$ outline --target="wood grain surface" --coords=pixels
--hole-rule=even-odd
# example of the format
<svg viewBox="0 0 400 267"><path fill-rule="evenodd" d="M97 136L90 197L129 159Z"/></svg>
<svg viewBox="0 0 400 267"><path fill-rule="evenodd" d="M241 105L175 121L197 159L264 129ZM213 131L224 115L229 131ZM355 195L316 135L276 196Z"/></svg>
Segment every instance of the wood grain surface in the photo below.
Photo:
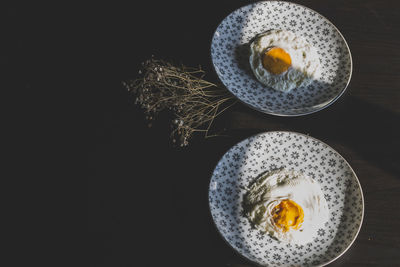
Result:
<svg viewBox="0 0 400 267"><path fill-rule="evenodd" d="M178 64L182 63L188 66L202 66L207 73L206 78L214 83L219 81L212 68L209 49L213 32L223 18L236 9L252 1L152 1L136 2L129 5L101 4L79 8L73 18L78 19L79 39L70 43L84 61L77 64L91 94L88 103L91 112L86 124L90 126L88 196L89 266L254 266L228 246L214 227L208 206L208 185L211 173L221 156L234 144L254 134L272 130L287 130L308 134L330 145L346 159L359 177L365 197L365 218L359 235L349 251L328 266L400 266L400 129L400 36L400 1L355 0L351 1L338 0L332 1L301 0L295 2L311 8L323 15L336 25L346 39L351 50L354 66L351 82L345 94L335 103L326 109L310 115L292 118L279 117L263 114L239 103L225 112L214 122L212 130L224 135L205 139L200 135L194 137L187 148L174 148L170 141L168 115L161 115L152 128L148 128L142 111L132 103L132 99L121 85L121 81L136 78L140 63L152 55Z"/></svg>

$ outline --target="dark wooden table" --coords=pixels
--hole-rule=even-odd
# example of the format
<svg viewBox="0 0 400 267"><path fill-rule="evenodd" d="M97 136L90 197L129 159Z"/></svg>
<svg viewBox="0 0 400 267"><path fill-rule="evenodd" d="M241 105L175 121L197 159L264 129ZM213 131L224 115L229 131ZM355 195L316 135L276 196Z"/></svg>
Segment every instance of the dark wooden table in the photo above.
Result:
<svg viewBox="0 0 400 267"><path fill-rule="evenodd" d="M295 1L316 10L335 24L345 37L351 50L354 66L352 79L346 93L330 107L314 114L295 118L277 117L260 113L239 103L221 115L212 128L223 132L225 136L206 139L196 135L187 148L176 148L170 143L168 115L162 115L149 129L140 109L133 104L121 81L136 78L140 63L152 55L172 62L189 66L202 66L207 73L206 79L216 83L218 79L212 68L209 49L213 32L223 18L236 9L252 1L147 1L125 6L100 4L78 8L71 21L79 18L78 29L82 25L78 40L70 43L87 65L76 64L80 70L87 89L92 89L89 100L90 116L86 124L90 126L90 150L88 156L88 222L89 244L88 255L91 266L254 266L233 250L223 241L213 224L208 207L208 186L211 173L221 156L234 144L256 133L274 130L287 130L308 134L328 144L340 153L351 165L360 179L365 199L365 217L360 233L351 248L330 266L400 266L400 163L399 159L400 121L400 1L357 0L353 1L336 0L320 1Z"/></svg>

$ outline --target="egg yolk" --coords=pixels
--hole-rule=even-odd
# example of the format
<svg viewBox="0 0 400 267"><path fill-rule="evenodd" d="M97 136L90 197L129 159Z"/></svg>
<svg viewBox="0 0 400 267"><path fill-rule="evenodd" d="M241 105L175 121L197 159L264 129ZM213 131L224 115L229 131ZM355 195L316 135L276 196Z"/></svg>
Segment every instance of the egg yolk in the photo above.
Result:
<svg viewBox="0 0 400 267"><path fill-rule="evenodd" d="M276 74L280 74L288 70L288 69L291 65L291 58L289 54L283 49L278 47L275 47L268 50L268 51L264 53L262 59L262 63L264 68L271 73Z"/></svg>
<svg viewBox="0 0 400 267"><path fill-rule="evenodd" d="M302 208L295 202L291 200L287 199L282 201L277 205L273 208L272 212L273 220L276 226L280 227L284 232L288 232L291 228L296 230L300 227L304 220L304 213Z"/></svg>

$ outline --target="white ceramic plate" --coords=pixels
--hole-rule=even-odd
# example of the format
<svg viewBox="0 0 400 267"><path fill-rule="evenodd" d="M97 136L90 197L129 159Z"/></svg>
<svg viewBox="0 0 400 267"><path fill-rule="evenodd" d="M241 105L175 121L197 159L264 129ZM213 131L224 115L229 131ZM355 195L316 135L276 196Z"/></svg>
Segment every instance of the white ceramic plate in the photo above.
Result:
<svg viewBox="0 0 400 267"><path fill-rule="evenodd" d="M318 111L330 105L342 95L350 82L352 70L352 60L349 48L344 38L337 28L323 16L308 8L294 3L278 1L264 1L251 4L238 9L226 17L217 28L212 39L211 50L211 57L216 72L223 83L231 93L244 103L257 110L270 114L282 116L296 116L308 114ZM260 83L253 74L249 62L249 51L248 47L250 40L258 34L271 29L281 29L291 31L304 38L317 49L321 65L322 77L305 87L296 88L288 93L279 92Z"/></svg>
<svg viewBox="0 0 400 267"><path fill-rule="evenodd" d="M362 225L364 210L364 201L361 187L356 175L344 158L333 149L324 143L307 135L291 132L267 132L249 138L232 147L222 158L217 165L212 175L209 188L209 204L211 213L216 226L223 237L236 251L251 261L263 266L323 266L333 261L339 257L349 248L356 238ZM330 218L325 227L318 230L312 242L302 246L280 242L261 232L252 228L247 218L243 215L242 203L243 197L246 192L245 188L263 172L274 170L278 168L284 168L301 172L317 181L328 203Z"/></svg>

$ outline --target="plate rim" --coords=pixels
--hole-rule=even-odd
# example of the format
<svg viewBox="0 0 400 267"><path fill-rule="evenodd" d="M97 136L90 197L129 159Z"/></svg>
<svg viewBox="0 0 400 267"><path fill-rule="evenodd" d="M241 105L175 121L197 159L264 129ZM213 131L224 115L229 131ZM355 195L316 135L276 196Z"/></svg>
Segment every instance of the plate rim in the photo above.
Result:
<svg viewBox="0 0 400 267"><path fill-rule="evenodd" d="M286 131L276 130L274 131L267 131L254 134L248 137L241 140L230 147L220 158L215 166L212 170L208 187L208 192L207 196L208 202L208 210L214 226L217 230L218 233L229 247L237 254L248 261L258 266L262 267L264 266L250 259L241 253L235 248L234 248L221 232L216 224L213 214L212 214L210 202L211 184L215 169L224 157L232 148L249 139L266 134L271 133L286 133L297 134L305 137L310 138L321 143L336 152L344 161L348 166L356 179L358 185L360 190L362 203L362 210L360 223L355 235L353 239L345 249L339 254L329 261L323 263L319 265L313 265L319 267L325 266L333 262L345 254L350 248L353 244L357 238L363 225L365 212L365 202L364 195L361 184L358 177L353 169L346 159L338 152L329 145L322 141L316 138L309 135L293 131Z"/></svg>
<svg viewBox="0 0 400 267"><path fill-rule="evenodd" d="M243 5L237 8L232 11L222 19L214 31L211 38L209 49L209 54L214 72L218 78L220 82L228 91L233 96L242 103L251 108L262 113L282 117L296 117L309 115L320 111L330 106L335 102L346 92L349 85L351 81L353 70L353 61L351 51L346 40L343 35L335 25L328 19L324 16L318 12L308 7L301 4L295 3L290 1L272 0L265 0L261 1L257 1L249 4ZM266 3L268 2L284 2L290 4L297 5L312 11L319 15L323 18L337 31L344 42L345 45L349 54L350 62L350 74L345 86L340 92L340 93L323 106L309 112L294 114L285 114L267 111L261 109L253 106L245 102L230 91L226 85L222 80L216 70L216 67L214 63L213 57L211 52L214 38L216 34L218 28L227 18L230 15L245 7L262 3Z"/></svg>

